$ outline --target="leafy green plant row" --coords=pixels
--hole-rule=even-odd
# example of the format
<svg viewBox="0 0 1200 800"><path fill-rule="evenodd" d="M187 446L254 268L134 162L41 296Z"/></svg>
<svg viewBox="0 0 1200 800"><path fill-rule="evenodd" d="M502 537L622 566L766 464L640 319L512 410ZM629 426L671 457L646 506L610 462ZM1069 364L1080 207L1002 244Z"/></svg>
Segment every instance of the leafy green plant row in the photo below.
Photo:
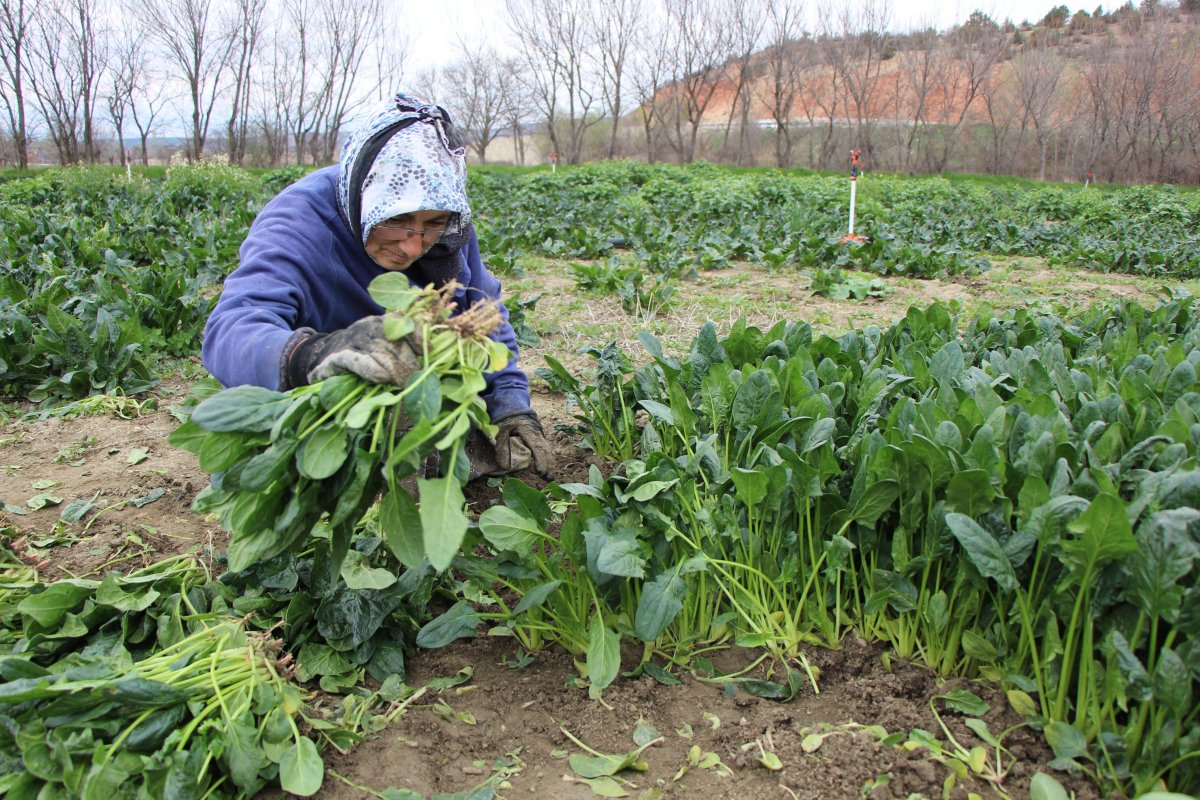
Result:
<svg viewBox="0 0 1200 800"><path fill-rule="evenodd" d="M723 338L708 324L682 359L665 355L654 338L642 335L652 362L636 370L616 347L594 348L595 380L581 381L552 360L542 376L569 397L588 446L621 463L610 476L558 487L559 500L575 501L556 538L549 535L551 506L510 485L504 505L482 513L478 532L499 557L474 569L498 612L479 612L464 602L422 631L427 642L469 634L484 619L503 624L530 649L555 641L577 655L594 693L617 677L622 639L643 644L642 669L659 675L725 643L761 648L795 668L772 692L785 697L805 681L802 642L836 645L851 627L945 673L989 677L1002 682L1014 704L1042 728L1059 758L1055 765L1142 791L1164 784L1184 792L1200 789L1200 469L1200 325L1193 300L1184 297L1150 311L1132 303L1095 311L1070 321L1023 312L958 319L940 304L913 310L895 326L814 339L807 324L779 324L767 332L739 324ZM515 590L519 605L511 606L496 585Z"/></svg>
<svg viewBox="0 0 1200 800"><path fill-rule="evenodd" d="M738 171L705 164L682 166L605 162L549 173L518 174L477 169L470 174L470 189L478 210L482 248L502 267L528 251L552 257L600 258L610 252L613 238L623 240L631 267L668 275L680 259L695 268L717 268L742 260L774 267L786 265L851 267L876 273L930 277L986 268L986 255L1041 256L1055 263L1100 270L1189 277L1200 275L1196 230L1200 228L1200 195L1165 187L1131 187L1102 192L1071 186L1048 186L1031 190L1011 185L867 175L858 184L857 228L871 237L870 243L848 249L839 243L847 227L849 192L844 178L794 175L771 170Z"/></svg>
<svg viewBox="0 0 1200 800"><path fill-rule="evenodd" d="M123 176L100 170L58 170L0 186L0 360L0 394L39 401L49 398L73 398L120 389L134 395L153 383L151 364L157 355L193 355L220 281L237 260L237 249L256 211L269 196L265 180L236 169L207 165L173 168L162 181L126 180Z"/></svg>
<svg viewBox="0 0 1200 800"><path fill-rule="evenodd" d="M1195 233L1200 226L1200 196L1166 187L1134 187L1104 192L1066 187L1024 188L973 183L866 176L859 192L859 228L872 237L868 244L848 248L839 243L846 224L848 193L844 179L762 171L735 171L710 165L673 166L607 162L546 174L472 170L469 181L483 253L498 272L514 268L523 254L613 260L579 280L618 291L629 313L650 313L670 302L673 280L742 260L778 269L790 265L859 269L877 274L944 275L985 268L987 255L1032 255L1073 266L1156 275L1200 275ZM162 179L128 179L109 170L57 170L0 185L0 394L38 401L122 390L131 395L150 386L156 356L193 354L221 280L236 262L238 246L260 204L300 174L294 169L259 175L233 168L204 164L170 169Z"/></svg>

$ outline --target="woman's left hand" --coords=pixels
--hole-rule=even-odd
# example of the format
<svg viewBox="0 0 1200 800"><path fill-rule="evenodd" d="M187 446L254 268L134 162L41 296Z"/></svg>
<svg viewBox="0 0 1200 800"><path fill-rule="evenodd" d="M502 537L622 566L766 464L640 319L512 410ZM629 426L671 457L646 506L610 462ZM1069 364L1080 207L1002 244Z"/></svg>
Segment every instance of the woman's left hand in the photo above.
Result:
<svg viewBox="0 0 1200 800"><path fill-rule="evenodd" d="M507 473L524 467L521 448L527 450L534 469L538 474L553 481L551 462L551 450L538 417L533 410L510 415L494 421L499 429L495 444L496 464Z"/></svg>

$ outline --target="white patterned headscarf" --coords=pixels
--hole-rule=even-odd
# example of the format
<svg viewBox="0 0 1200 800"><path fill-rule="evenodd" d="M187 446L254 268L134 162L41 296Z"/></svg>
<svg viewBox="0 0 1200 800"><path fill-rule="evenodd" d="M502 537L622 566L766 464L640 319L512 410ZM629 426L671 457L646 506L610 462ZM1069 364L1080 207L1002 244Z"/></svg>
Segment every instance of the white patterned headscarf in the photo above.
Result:
<svg viewBox="0 0 1200 800"><path fill-rule="evenodd" d="M364 245L374 227L383 220L417 211L434 210L452 212L461 232L470 232L471 211L466 191L465 147L444 109L403 93L398 93L374 114L366 124L349 136L342 149L338 196L342 215ZM435 249L447 255L460 249L467 240L461 233L457 236L447 234Z"/></svg>

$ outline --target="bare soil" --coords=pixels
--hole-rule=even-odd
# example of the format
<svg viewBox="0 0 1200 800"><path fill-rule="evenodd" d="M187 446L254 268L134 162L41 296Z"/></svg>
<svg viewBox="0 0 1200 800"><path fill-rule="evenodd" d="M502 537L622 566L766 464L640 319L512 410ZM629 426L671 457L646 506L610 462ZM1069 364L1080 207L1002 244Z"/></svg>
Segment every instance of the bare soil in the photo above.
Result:
<svg viewBox="0 0 1200 800"><path fill-rule="evenodd" d="M930 751L886 744L871 726L904 736L917 727L947 741L929 707L930 698L958 685L986 698L992 708L984 719L996 734L1020 723L1000 692L988 686L941 682L928 668L893 660L886 667L882 647L850 637L839 651L809 649L809 661L820 670L819 694L807 688L791 702L774 702L683 675L681 686L663 686L646 676L620 680L605 692L603 702L590 701L585 690L572 687L573 665L563 652L545 652L524 668L510 668L516 648L510 640L484 638L421 654L411 665L410 684L421 685L469 666L475 671L469 684L424 696L376 739L329 761L329 767L345 780L329 779L321 796L340 800L367 796L364 789L409 788L427 795L467 791L490 780L503 797L593 798L595 794L569 767L568 755L585 754L564 731L601 753L622 755L634 749L638 725L650 725L662 738L642 754L647 770L619 773L620 787L632 797L739 799L744 798L967 798L970 791L984 797L1028 797L1030 777L1052 757L1038 734L1021 727L1004 737L1003 780L996 786L978 777L951 781L951 767L930 758ZM980 743L954 713L942 713L953 735L967 748ZM729 670L750 663L754 654L731 650L720 659ZM688 752L697 746L701 754L715 754L723 766L697 767ZM781 766L773 771L759 763L763 750L775 753ZM1092 787L1073 785L1079 799L1099 797Z"/></svg>
<svg viewBox="0 0 1200 800"><path fill-rule="evenodd" d="M655 335L669 354L684 354L703 323L710 320L724 336L738 319L765 330L782 319L811 323L815 334L839 335L850 329L870 325L885 327L904 317L912 306L957 302L967 314L984 304L1000 311L1016 307L1036 307L1051 310L1078 308L1087 304L1131 300L1155 306L1164 282L1151 278L1063 268L1047 268L1040 258L1009 257L992 259L992 268L981 273L942 279L919 279L891 276L879 277L886 290L883 296L856 300L836 300L812 293L810 276L801 270L770 270L741 263L725 269L703 271L693 280L679 281L670 306L653 314L627 314L615 294L585 293L577 288L567 263L549 262L535 264L522 276L505 278L506 291L527 299L540 296L527 321L543 337L540 344L522 349L522 360L535 385L540 381L532 374L549 354L577 374L589 369L595 361L581 351L613 341L637 364L648 358L636 335L645 331Z"/></svg>
<svg viewBox="0 0 1200 800"><path fill-rule="evenodd" d="M5 505L0 524L23 538L23 554L36 563L46 562L40 573L46 581L66 577L95 577L108 569L129 572L186 551L208 555L227 546L228 538L215 522L206 520L190 510L193 498L209 481L193 455L168 446L166 438L179 423L164 410L133 419L89 417L11 423L0 429L0 497ZM93 508L74 525L61 521L62 512L75 500L92 502ZM48 494L62 501L36 510L28 508L30 499ZM25 514L14 513L13 508L26 510Z"/></svg>

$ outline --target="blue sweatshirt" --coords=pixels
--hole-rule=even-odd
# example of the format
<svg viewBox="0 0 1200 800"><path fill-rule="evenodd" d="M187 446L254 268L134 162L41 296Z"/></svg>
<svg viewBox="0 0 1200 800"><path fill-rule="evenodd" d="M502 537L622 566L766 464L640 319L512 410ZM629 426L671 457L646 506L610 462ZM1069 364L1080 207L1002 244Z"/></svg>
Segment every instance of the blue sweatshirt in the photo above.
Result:
<svg viewBox="0 0 1200 800"><path fill-rule="evenodd" d="M223 292L207 322L202 345L202 359L207 369L226 387L249 384L279 390L283 345L298 328L308 327L324 333L339 330L364 317L384 311L367 293L368 284L386 271L374 262L338 212L337 189L339 167L335 165L314 172L280 192L258 215L240 249L240 264L225 280ZM513 355L506 367L488 375L484 398L493 420L531 409L527 375L517 366L518 345L505 308L500 306L504 322L492 337L508 346ZM460 264L457 280L464 287L456 298L460 311L485 298L499 298L502 286L483 264L475 235L457 254ZM419 279L419 260L407 272L415 284Z"/></svg>

